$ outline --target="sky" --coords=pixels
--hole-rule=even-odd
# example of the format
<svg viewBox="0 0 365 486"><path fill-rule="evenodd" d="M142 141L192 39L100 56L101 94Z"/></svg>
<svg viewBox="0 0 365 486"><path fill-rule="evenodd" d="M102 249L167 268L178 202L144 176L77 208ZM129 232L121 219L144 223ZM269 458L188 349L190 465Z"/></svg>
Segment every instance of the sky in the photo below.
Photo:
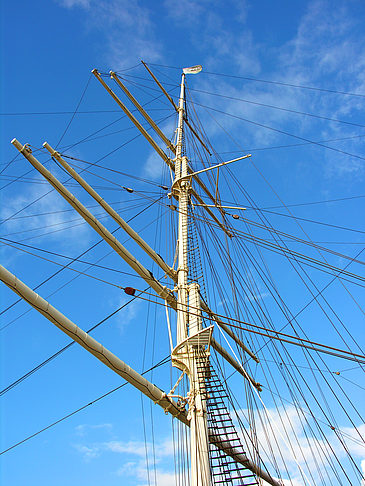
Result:
<svg viewBox="0 0 365 486"><path fill-rule="evenodd" d="M330 264L342 268L349 263L339 253L364 261L364 185L365 7L364 1L296 1L200 0L161 1L107 0L4 1L1 7L1 51L2 73L1 96L1 263L33 289L62 267L51 262L70 262L59 255L75 258L100 239L56 192L52 190L9 143L14 137L32 146L34 154L82 200L98 216L103 213L40 149L44 141L78 160L73 163L127 221L172 265L175 253L174 233L167 224L171 217L162 184L170 185L170 175L153 150L129 122L90 71L121 73L130 89L170 138L174 135L176 116L139 61L145 60L177 102L181 68L198 64L204 66L201 74L187 78L191 115L196 112L215 150L224 161L249 152L253 157L230 166L238 182L230 193L221 174L222 194L228 201L283 213L283 203L300 219L301 227L291 218L265 212L273 227L305 239L309 237L338 253L326 255ZM128 385L2 455L2 483L8 486L85 485L175 485L174 448L170 418ZM121 379L76 344L1 396L2 451L120 385ZM40 286L38 292L82 328L89 329L131 300L117 285L143 289L147 286L105 244L100 244L71 266L100 280L89 278L67 269ZM139 372L148 369L170 354L164 308L137 298L94 330L93 336ZM1 315L1 390L69 343L69 338L21 301ZM349 278L345 288L337 281L327 290L320 309L311 305L301 315L300 322L312 340L343 348L342 336L353 346L363 343L363 289ZM308 269L316 284L307 288L293 270L282 264L281 256L269 254L271 274L294 313L303 308L317 290L327 285L332 276ZM330 370L341 370L341 385L356 404L352 414L357 427L364 433L365 425L355 410L364 411L364 383L359 369L347 370L353 363L326 356ZM149 379L165 390L174 382L168 365L147 373ZM354 439L354 430L337 400L327 397L341 429ZM158 277L164 276L121 231L117 238ZM356 439L349 442L356 466L365 468L365 452ZM304 485L289 451L285 456L295 486ZM269 306L273 304L263 281L258 281L256 298ZM2 285L1 292L3 310L17 300L16 295ZM275 424L280 422L271 395L262 396ZM291 404L282 411L292 419L292 433L302 434ZM210 287L208 293L219 312L225 303ZM275 307L271 315L278 327L286 322ZM318 252L298 245L292 247L318 259ZM138 180L102 169L97 164L136 176ZM352 262L346 269L360 275L363 265ZM338 455L335 433L329 430L329 439ZM102 222L113 232L117 226L103 216ZM247 412L244 393L240 393L242 416ZM244 215L258 221L250 208ZM361 480L348 471L354 485ZM308 223L308 219L326 223L332 226ZM260 380L265 380L259 369L253 368ZM90 267L93 262L112 269ZM244 186L247 193L239 193L237 185ZM337 335L328 319L341 330ZM81 161L93 162L92 170Z"/></svg>

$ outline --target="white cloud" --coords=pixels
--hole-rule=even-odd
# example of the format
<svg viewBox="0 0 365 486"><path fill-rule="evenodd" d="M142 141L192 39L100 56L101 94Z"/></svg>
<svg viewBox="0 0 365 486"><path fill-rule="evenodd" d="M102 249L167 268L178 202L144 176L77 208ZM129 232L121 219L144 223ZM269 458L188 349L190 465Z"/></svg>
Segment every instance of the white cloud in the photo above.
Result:
<svg viewBox="0 0 365 486"><path fill-rule="evenodd" d="M135 322L138 317L139 311L143 303L141 300L137 299L132 302L123 308L115 317L120 333L122 334L127 326L131 323ZM125 294L118 293L116 297L111 299L109 303L113 309L116 307L120 307L127 303L130 299L130 297L125 296Z"/></svg>
<svg viewBox="0 0 365 486"><path fill-rule="evenodd" d="M347 446L350 453L356 456L365 458L365 444L361 441L361 437L365 438L365 424L362 424L357 427L357 431L352 427L341 427L339 431L346 435L344 436L351 439L347 442Z"/></svg>
<svg viewBox="0 0 365 486"><path fill-rule="evenodd" d="M184 45L202 57L191 59L191 64L202 63L207 70L221 71L229 64L235 73L303 85L342 86L345 91L365 92L365 35L361 33L359 19L352 16L350 8L344 3L334 9L331 2L320 0L308 2L305 13L299 21L295 35L283 44L272 46L256 40L247 21L248 3L240 0L230 0L226 6L232 14L232 21L240 24L240 30L230 28L221 13L221 3L217 0L183 0L177 3L166 0L159 12L160 20L173 24L178 34L184 29ZM83 6L85 11L85 24L89 30L100 30L104 36L103 57L109 66L115 69L134 64L142 57L152 62L163 60L167 49L159 43L155 21L156 7L147 7L137 0L63 0L64 7ZM233 83L221 78L214 78L214 90L203 77L194 79L194 86L266 104L277 105L294 110L316 113L333 118L350 118L354 114L361 114L363 99L329 95L313 91L281 88L268 84L245 81ZM231 100L215 99L194 93L195 97L217 108L254 121L293 133L308 139L332 138L341 132L352 135L351 128L331 122L321 122L313 118L300 116ZM290 143L296 141L276 132L213 112L214 118L233 134L241 147L269 145L278 140ZM360 159L343 156L332 151L320 150L318 164L328 177L357 177L365 175L364 165ZM145 166L145 174L150 177L159 177L162 169L160 160L151 154ZM200 113L210 136L218 134L221 130L200 108ZM269 69L263 61L269 54L271 61ZM232 147L233 141L227 139L226 145Z"/></svg>
<svg viewBox="0 0 365 486"><path fill-rule="evenodd" d="M103 58L112 70L117 70L136 64L141 58L152 62L160 60L162 48L157 35L154 24L151 18L151 11L137 0L63 0L61 5L67 8L76 6L85 8L85 28L90 31L96 31L101 32L104 42L102 49Z"/></svg>
<svg viewBox="0 0 365 486"><path fill-rule="evenodd" d="M203 0L199 1L187 0L176 3L166 0L165 5L167 14L178 29L184 28L184 35L189 37L191 44L202 54L200 59L195 58L191 60L191 64L203 64L205 69L219 71L220 65L230 63L238 72L246 72L257 73L260 69L258 52L251 33L246 24L247 14L249 7L246 1L240 0L230 0L225 3L225 9L231 12L231 20L241 25L239 35L232 27L231 23L227 23L222 16L221 11L222 5L219 0Z"/></svg>
<svg viewBox="0 0 365 486"><path fill-rule="evenodd" d="M90 5L91 0L58 0L61 5L66 8L71 8L75 7L88 8Z"/></svg>
<svg viewBox="0 0 365 486"><path fill-rule="evenodd" d="M241 24L245 24L247 20L248 10L249 12L250 7L249 3L245 0L234 0L233 3L235 6L236 13L235 16L235 20L241 23Z"/></svg>
<svg viewBox="0 0 365 486"><path fill-rule="evenodd" d="M62 247L85 247L88 243L91 231L85 222L56 191L52 190L51 186L46 186L34 184L28 184L26 188L22 192L15 196L9 197L4 197L0 215L2 220L11 218L2 225L2 234L20 241L30 239L36 238L37 242L42 241L53 242Z"/></svg>
<svg viewBox="0 0 365 486"><path fill-rule="evenodd" d="M240 19L242 27L239 33L228 28L219 15L219 9L213 9L215 2L195 2L191 0L185 0L180 7L166 1L168 13L177 28L181 27L181 20L185 14L190 21L185 32L194 47L202 53L202 59L194 59L194 63L202 63L204 69L216 72L225 69L227 64L238 74L256 78L270 79L293 84L321 86L328 88L341 86L341 90L363 93L365 89L365 36L359 29L359 20L354 17L345 3L336 8L328 1L309 2L305 13L299 22L295 35L283 44L275 46L257 42L246 24L247 5L242 4ZM353 116L361 116L362 99L302 89L286 88L264 83L226 79L219 77L209 78L209 83L204 76L194 78L194 87L252 101L281 107L292 110L322 115L326 117L351 120ZM354 127L237 101L218 98L192 92L193 97L203 104L213 106L219 110L312 140L318 140L356 134ZM280 133L214 112L208 116L202 108L197 108L209 135L217 135L222 132L220 127L214 123L213 118L229 132L243 150L248 146L268 146L275 142L294 143L299 141ZM323 168L324 174L331 177L359 177L365 174L363 161L327 150L319 150L317 166ZM261 61L270 53L271 63L269 68ZM229 7L234 13L241 2L232 2ZM226 138L226 146L232 147L234 140ZM361 153L358 148L354 143L354 153ZM351 152L348 142L345 150Z"/></svg>
<svg viewBox="0 0 365 486"><path fill-rule="evenodd" d="M116 453L127 454L135 455L142 458L145 454L145 447L144 443L140 442L134 442L136 441L130 442L112 441L107 443L103 444L103 447L107 450L109 450Z"/></svg>
<svg viewBox="0 0 365 486"><path fill-rule="evenodd" d="M161 179L162 176L166 169L166 162L159 156L155 150L150 152L150 153L143 167L143 176L155 180ZM174 134L176 127L175 122L171 119L164 123L160 127L162 131L168 139L174 141ZM168 153L165 145L161 143L160 146L162 150L166 153Z"/></svg>
<svg viewBox="0 0 365 486"><path fill-rule="evenodd" d="M159 486L171 486L175 484L179 484L177 477L174 472L167 472L160 470L162 469L157 469L156 472L156 484ZM138 486L149 486L150 482L148 483L142 483ZM146 480L147 475L146 471L142 471L140 472L144 474Z"/></svg>
<svg viewBox="0 0 365 486"><path fill-rule="evenodd" d="M154 151L149 154L149 155L144 165L143 171L145 176L154 180L156 180L160 179L163 173L164 165L165 163L158 154Z"/></svg>
<svg viewBox="0 0 365 486"><path fill-rule="evenodd" d="M85 445L78 444L73 446L83 457L84 461L89 461L103 454L110 452L118 454L127 459L123 464L116 472L117 475L124 477L128 476L132 478L136 481L136 486L147 486L149 475L153 474L153 478L156 478L158 486L169 486L176 483L177 479L175 475L173 463L174 451L174 447L171 440L166 439L159 442L155 441L154 443L139 441L131 441L125 442L116 440ZM146 464L146 453L149 460L149 470ZM152 457L154 460L153 473L151 473L152 467Z"/></svg>
<svg viewBox="0 0 365 486"><path fill-rule="evenodd" d="M166 439L154 444L150 443L146 443L141 441L131 441L127 442L119 441L113 441L107 442L103 444L103 448L114 452L123 454L125 453L138 456L139 457L145 457L147 448L147 454L151 455L153 450L157 461L161 460L163 457L167 457L172 456L174 451L172 441Z"/></svg>
<svg viewBox="0 0 365 486"><path fill-rule="evenodd" d="M283 477L284 486L304 486L298 463L313 486L322 484L318 469L325 471L324 475L325 481L327 472L333 480L329 461L335 464L335 454L340 462L346 467L346 452L342 447L335 433L328 429L325 438L317 438L312 435L312 429L308 425L304 416L298 416L298 410L292 404L278 409L269 409L267 415L263 409L255 412L256 433L259 443L260 456L264 463L270 464L269 457L273 454ZM174 472L170 470L169 463L173 463L174 453L174 445L171 439L163 439L154 443L141 441L124 441L116 440L82 444L78 444L74 447L87 461L107 453L112 453L120 455L124 462L116 473L123 476L127 475L136 479L137 486L145 486L147 482L148 472L146 464L146 454L150 461L149 468L153 459L158 479L157 485L174 484L175 478ZM342 440L346 440L346 447L360 467L365 468L365 449L360 443L356 431L352 428L341 428ZM247 410L240 410L240 414L245 424L247 415ZM365 434L365 424L361 424L358 429L361 434ZM250 443L245 450L251 451ZM325 445L327 439L329 446ZM283 432L278 432L277 427ZM290 450L287 445L290 444Z"/></svg>
<svg viewBox="0 0 365 486"><path fill-rule="evenodd" d="M142 460L138 462L128 462L123 465L117 472L118 475L123 477L128 476L133 478L137 481L136 486L151 486L151 475L153 479L153 484L160 486L171 486L176 484L180 484L175 473L176 472L170 472L163 470L160 468L154 468L153 472L148 470Z"/></svg>
<svg viewBox="0 0 365 486"><path fill-rule="evenodd" d="M89 461L96 458L96 457L100 456L100 449L97 447L89 447L84 445L76 444L73 447L80 453L82 454L84 461L88 462Z"/></svg>
<svg viewBox="0 0 365 486"><path fill-rule="evenodd" d="M112 424L108 423L104 423L102 424L97 424L93 425L87 424L81 424L75 427L76 433L81 436L84 436L89 432L87 431L100 429L111 430L112 428Z"/></svg>
<svg viewBox="0 0 365 486"><path fill-rule="evenodd" d="M259 301L264 299L270 295L270 293L268 292L262 292L260 291L255 293L249 294L243 298L247 302L259 302Z"/></svg>
<svg viewBox="0 0 365 486"><path fill-rule="evenodd" d="M124 463L122 467L118 469L117 474L119 476L123 476L123 478L126 474L128 476L132 475L135 475L136 471L139 466L138 462L129 461L129 462Z"/></svg>
<svg viewBox="0 0 365 486"><path fill-rule="evenodd" d="M189 31L192 26L196 26L200 25L201 17L206 11L206 1L185 0L181 0L178 2L173 2L170 0L165 0L164 4L167 14L170 18L170 21L181 24L183 22L185 26L189 26Z"/></svg>
<svg viewBox="0 0 365 486"><path fill-rule="evenodd" d="M306 13L301 20L295 37L280 49L278 66L280 70L277 79L290 83L313 86L322 86L328 88L341 86L341 91L363 93L365 89L365 35L358 32L359 20L351 15L351 11L345 3L334 8L332 3L326 1L318 0L309 3ZM352 116L361 114L363 103L361 98L350 96L329 94L312 91L296 90L293 93L305 110L334 118L351 120ZM361 160L336 153L332 151L326 151L323 156L325 160L323 167L327 176L334 177L359 177L364 175L364 165ZM317 139L335 138L339 134L353 135L355 128L333 122L317 123ZM308 119L302 127L307 129L309 125L316 122L312 119ZM352 152L350 144L346 143L346 152Z"/></svg>
<svg viewBox="0 0 365 486"><path fill-rule="evenodd" d="M289 405L278 409L268 409L268 413L263 409L255 412L256 434L259 440L259 448L261 457L264 462L273 455L284 478L288 470L292 483L288 479L284 479L284 485L292 484L300 486L304 484L301 475L301 469L309 479L309 483L312 484L312 476L316 485L322 484L318 471L319 469L326 472L333 479L329 461L336 463L335 454L345 467L346 452L334 431L324 429L325 437L315 438L312 431L316 429L311 420L304 414L300 414L294 405ZM358 464L365 458L365 449L355 428L340 428L339 435L344 434L340 440L345 442L347 449ZM362 435L365 431L365 424L362 424L357 428ZM248 417L248 410L242 410L242 417ZM246 444L249 451L251 444ZM313 428L309 427L310 422Z"/></svg>

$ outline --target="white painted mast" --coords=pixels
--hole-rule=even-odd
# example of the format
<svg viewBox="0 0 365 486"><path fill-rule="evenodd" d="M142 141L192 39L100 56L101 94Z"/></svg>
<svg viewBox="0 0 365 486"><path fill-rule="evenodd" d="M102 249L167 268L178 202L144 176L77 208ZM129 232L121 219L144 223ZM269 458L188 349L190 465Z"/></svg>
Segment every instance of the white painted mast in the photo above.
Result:
<svg viewBox="0 0 365 486"><path fill-rule="evenodd" d="M183 151L185 89L185 72L182 76L179 102L175 168L174 195L178 198L179 210L178 232L177 305L177 349L187 337L191 338L201 330L199 285L195 282L188 287L188 207L191 189L191 179L188 172L188 160ZM197 365L197 347L192 345L187 338L185 346L172 353L173 364L186 371L190 382L188 419L190 417L190 445L191 467L191 486L210 486L209 443L207 421L206 404L201 394ZM189 296L189 305L195 309L193 318L189 321L189 315L187 310Z"/></svg>
<svg viewBox="0 0 365 486"><path fill-rule="evenodd" d="M177 142L176 147L175 180L181 180L177 187L176 196L178 197L179 209L178 234L178 260L177 275L178 279L177 288L178 292L177 323L177 345L187 337L188 324L187 319L187 306L188 302L187 295L187 276L188 272L187 257L188 205L189 191L190 181L182 178L187 175L187 158L182 156L183 130L184 106L184 88L185 74L182 75L178 113Z"/></svg>
<svg viewBox="0 0 365 486"><path fill-rule="evenodd" d="M176 108L178 115L177 138L176 147L170 147L160 129L152 122L151 126L175 155L174 162L167 156L127 108L102 80L98 72L94 70L94 74L175 174L172 191L179 204L178 239L178 266L176 271L167 265L162 259L97 193L89 184L85 181L48 144L44 145L72 176L140 246L176 283L177 299L166 287L162 286L144 266L80 203L32 154L28 146L20 144L15 138L12 143L66 200L103 238L177 313L177 343L172 352L173 365L183 370L189 378L190 388L187 399L189 404L188 414L173 401L171 396L164 393L145 379L70 321L11 274L3 268L0 272L0 279L42 313L47 318L114 371L139 389L146 388L143 392L162 407L190 427L191 463L191 486L211 486L211 477L209 455L209 442L210 442L273 486L279 486L279 483L257 465L252 463L246 455L235 449L229 441L223 441L208 430L206 405L204 397L204 381L197 371L202 356L209 360L209 349L210 345L257 389L261 386L251 378L240 364L230 356L224 348L212 338L213 326L202 329L201 309L207 312L236 342L246 352L258 363L257 358L209 308L200 296L199 284L195 282L188 284L188 208L190 197L194 196L209 214L217 220L222 230L229 234L229 230L213 215L194 190L191 183L195 180L214 202L213 197L199 178L197 174L246 158L245 156L197 172L193 172L183 151L184 123L188 123L185 116L185 73L195 73L201 71L201 66L185 69L182 75L179 104ZM136 101L138 109L150 123L149 117ZM214 208L220 209L215 202ZM42 301L42 310L38 305ZM118 77L117 84L122 84Z"/></svg>
<svg viewBox="0 0 365 486"><path fill-rule="evenodd" d="M108 367L131 384L164 409L165 413L169 413L187 426L191 425L185 410L169 396L137 372L84 331L9 271L0 265L0 280L61 330ZM257 465L251 462L247 456L233 446L229 441L225 441L217 437L212 430L209 434L209 441L236 461L249 469L273 486L284 486ZM204 341L203 335L209 328L194 335L197 343Z"/></svg>

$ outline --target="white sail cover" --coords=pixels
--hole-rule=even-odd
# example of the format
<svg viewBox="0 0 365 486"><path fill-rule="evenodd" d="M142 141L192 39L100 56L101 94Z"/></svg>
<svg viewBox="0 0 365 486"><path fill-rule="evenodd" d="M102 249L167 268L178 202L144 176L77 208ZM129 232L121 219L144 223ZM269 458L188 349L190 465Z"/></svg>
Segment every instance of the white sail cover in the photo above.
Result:
<svg viewBox="0 0 365 486"><path fill-rule="evenodd" d="M188 68L183 68L183 73L186 74L197 74L201 72L202 70L202 66L200 65L194 65L196 66L186 67Z"/></svg>

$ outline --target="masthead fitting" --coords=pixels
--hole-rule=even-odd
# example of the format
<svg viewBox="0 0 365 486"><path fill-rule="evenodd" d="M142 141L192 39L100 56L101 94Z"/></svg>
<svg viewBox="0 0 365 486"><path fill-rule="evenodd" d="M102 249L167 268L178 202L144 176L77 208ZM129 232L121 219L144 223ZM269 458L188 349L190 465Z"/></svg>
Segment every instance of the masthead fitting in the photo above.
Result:
<svg viewBox="0 0 365 486"><path fill-rule="evenodd" d="M202 70L202 66L200 65L194 65L196 66L186 67L188 68L183 68L183 74L197 74L201 72Z"/></svg>

